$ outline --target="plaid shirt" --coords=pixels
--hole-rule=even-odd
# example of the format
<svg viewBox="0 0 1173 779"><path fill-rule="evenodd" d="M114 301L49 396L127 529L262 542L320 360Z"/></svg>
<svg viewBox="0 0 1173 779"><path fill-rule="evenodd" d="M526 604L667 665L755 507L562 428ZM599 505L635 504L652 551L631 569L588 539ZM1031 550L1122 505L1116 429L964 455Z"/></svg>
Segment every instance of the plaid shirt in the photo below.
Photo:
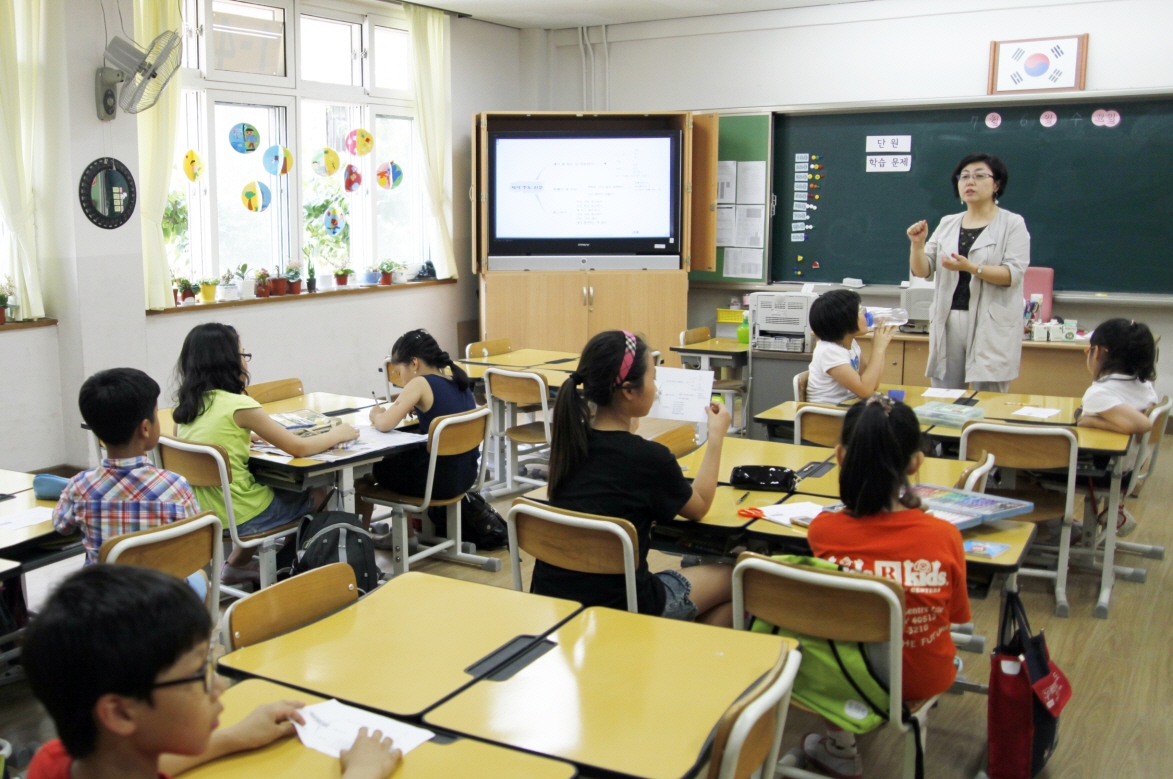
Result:
<svg viewBox="0 0 1173 779"><path fill-rule="evenodd" d="M63 490L53 515L54 527L61 533L69 533L76 527L81 529L87 554L86 564L97 562L99 549L105 539L162 525L196 515L201 511L191 488L182 476L155 467L146 456L124 459L103 459L99 467L75 475Z"/></svg>

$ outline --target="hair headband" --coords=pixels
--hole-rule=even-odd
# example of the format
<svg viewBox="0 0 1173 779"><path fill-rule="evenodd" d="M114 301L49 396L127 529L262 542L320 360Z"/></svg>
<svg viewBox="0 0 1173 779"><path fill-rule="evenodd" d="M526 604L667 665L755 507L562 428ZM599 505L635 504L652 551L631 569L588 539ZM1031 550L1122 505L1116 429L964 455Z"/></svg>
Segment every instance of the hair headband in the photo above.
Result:
<svg viewBox="0 0 1173 779"><path fill-rule="evenodd" d="M875 404L880 405L886 414L889 415L894 406L894 402L890 397L877 393L868 398L865 405L871 405Z"/></svg>
<svg viewBox="0 0 1173 779"><path fill-rule="evenodd" d="M626 379L633 364L636 350L637 341L635 335L628 331L624 330L623 333L625 340L625 349L615 384L621 386Z"/></svg>

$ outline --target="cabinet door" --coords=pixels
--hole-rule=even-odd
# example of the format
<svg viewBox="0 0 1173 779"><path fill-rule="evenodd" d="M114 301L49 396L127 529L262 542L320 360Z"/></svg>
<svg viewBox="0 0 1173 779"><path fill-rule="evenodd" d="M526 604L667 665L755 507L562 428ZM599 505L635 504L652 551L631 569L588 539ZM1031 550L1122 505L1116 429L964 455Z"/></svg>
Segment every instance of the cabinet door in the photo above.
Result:
<svg viewBox="0 0 1173 779"><path fill-rule="evenodd" d="M679 333L687 328L687 272L671 270L653 271L592 271L588 273L589 334L615 329L626 330L640 334L646 339L652 349L660 351L667 365L679 367L679 356L669 348L679 342Z"/></svg>
<svg viewBox="0 0 1173 779"><path fill-rule="evenodd" d="M481 302L481 337L485 339L508 338L514 350L529 348L574 352L581 351L587 339L588 308L586 304L588 295L587 273L575 271L547 272L490 272L483 275Z"/></svg>
<svg viewBox="0 0 1173 779"><path fill-rule="evenodd" d="M899 385L903 383L904 342L895 340L890 343L885 356L885 364L880 381L884 384L894 384ZM868 337L859 339L862 357L870 364L872 347L872 338Z"/></svg>
<svg viewBox="0 0 1173 779"><path fill-rule="evenodd" d="M719 119L718 114L693 114L691 179L692 191L685 196L690 196L691 212L691 239L689 247L690 258L685 258L685 270L716 271L716 228L717 172Z"/></svg>
<svg viewBox="0 0 1173 779"><path fill-rule="evenodd" d="M927 338L925 339L909 340L905 342L904 357L904 384L911 386L931 386L931 381L925 374L927 367L927 362L929 346Z"/></svg>

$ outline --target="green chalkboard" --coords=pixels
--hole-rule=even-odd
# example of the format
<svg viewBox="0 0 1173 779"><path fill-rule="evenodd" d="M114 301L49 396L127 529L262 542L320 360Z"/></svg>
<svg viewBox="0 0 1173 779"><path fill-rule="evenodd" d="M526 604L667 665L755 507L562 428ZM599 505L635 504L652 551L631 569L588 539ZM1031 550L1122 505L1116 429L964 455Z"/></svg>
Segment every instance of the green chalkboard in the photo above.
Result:
<svg viewBox="0 0 1173 779"><path fill-rule="evenodd" d="M907 279L909 244L904 230L916 220L927 219L932 231L944 215L964 210L949 180L956 162L973 151L998 155L1008 165L1008 188L999 205L1023 216L1031 234L1031 265L1054 268L1056 290L1173 293L1173 99L1035 104L870 113L775 116L775 158L773 188L777 201L772 227L771 269L773 281L838 281L851 276L870 284L896 284ZM795 154L816 154L825 168L807 175L825 175L807 195L819 194L801 242L792 241L795 208L791 208L796 183ZM866 137L870 136L911 136L911 167L905 172L867 172ZM1118 111L1116 126L1092 123L1096 111ZM1058 117L1053 126L1045 127L1040 119L1048 110ZM1002 123L991 129L986 122L988 113L998 113Z"/></svg>
<svg viewBox="0 0 1173 779"><path fill-rule="evenodd" d="M719 120L718 147L718 160L723 161L735 161L742 162L761 161L768 162L771 130L771 116L767 114L752 115L722 115ZM691 271L688 279L699 281L726 281L754 283L753 279L724 277L724 247L716 247L716 271ZM763 264L763 276L756 281L765 282L769 264L768 258Z"/></svg>

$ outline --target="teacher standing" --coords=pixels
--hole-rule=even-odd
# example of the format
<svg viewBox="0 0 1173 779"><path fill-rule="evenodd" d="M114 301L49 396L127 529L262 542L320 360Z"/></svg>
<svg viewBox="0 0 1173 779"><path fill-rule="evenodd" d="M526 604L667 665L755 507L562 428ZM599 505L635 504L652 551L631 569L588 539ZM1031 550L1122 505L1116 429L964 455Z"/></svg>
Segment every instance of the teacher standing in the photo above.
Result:
<svg viewBox="0 0 1173 779"><path fill-rule="evenodd" d="M1019 372L1023 326L1023 278L1030 259L1030 238L1023 217L998 207L998 198L1006 191L1008 172L1000 158L986 154L972 154L959 161L952 174L952 183L966 211L944 217L929 238L927 221L919 221L906 230L911 243L910 266L913 276L934 279L936 292L930 317L929 350L926 373L935 388L965 389L967 382L974 390L1006 392Z"/></svg>

